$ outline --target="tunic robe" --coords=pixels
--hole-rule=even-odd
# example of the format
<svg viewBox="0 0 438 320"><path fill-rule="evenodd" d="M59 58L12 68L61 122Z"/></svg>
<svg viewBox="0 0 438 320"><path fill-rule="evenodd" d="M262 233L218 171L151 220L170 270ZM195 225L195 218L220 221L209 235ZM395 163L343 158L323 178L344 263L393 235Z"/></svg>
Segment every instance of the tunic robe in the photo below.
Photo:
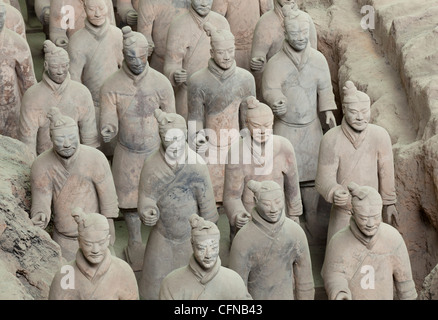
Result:
<svg viewBox="0 0 438 320"><path fill-rule="evenodd" d="M208 62L211 56L210 51L211 47L210 40L203 28L203 25L208 22L218 29L223 29L230 30L229 24L225 18L216 12L211 11L204 17L199 16L191 6L188 11L173 19L168 31L168 34L164 66L164 73L169 79L174 87L176 102L176 111L186 119L188 114L187 97L187 82L177 85L174 79L174 73L179 69L186 69L188 80L194 72L208 66Z"/></svg>
<svg viewBox="0 0 438 320"><path fill-rule="evenodd" d="M160 300L251 300L251 297L240 275L228 268L221 266L221 262L219 256L213 267L206 271L200 266L192 255L188 265L172 271L169 275L164 278L160 288L159 296Z"/></svg>
<svg viewBox="0 0 438 320"><path fill-rule="evenodd" d="M287 112L280 116L275 116L274 125L274 134L286 137L294 147L296 155L300 182L309 182L315 180L318 160L319 146L323 133L318 113L337 109L335 102L328 64L323 54L308 45L302 53L301 59L285 40L283 49L269 60L263 73L262 90L263 96L269 106L281 99L286 99Z"/></svg>
<svg viewBox="0 0 438 320"><path fill-rule="evenodd" d="M81 207L85 213L97 212L108 218L117 218L119 212L115 187L108 161L100 151L94 148L83 145L79 145L74 155L68 159L62 159L52 148L46 151L34 160L31 170L31 189L32 195L31 218L41 212L49 219L53 214L54 230L54 235L60 236L71 245L63 248L63 255L68 261L72 259L71 255L76 253L78 246L77 240L78 234L77 224L71 214L74 208Z"/></svg>
<svg viewBox="0 0 438 320"><path fill-rule="evenodd" d="M255 205L254 198L254 194L247 186L248 181L252 180L259 181L272 180L284 187L286 210L286 216L296 218L302 214L302 208L301 197L299 187L299 180L294 149L288 140L280 136L272 135L270 142L273 145L265 147L272 150L272 155L269 150L263 160L257 152L257 148L251 146L252 138L248 136L235 142L230 148L228 155L228 162L225 167L224 200L224 207L232 229L235 228L235 217L240 212L245 212L251 213Z"/></svg>
<svg viewBox="0 0 438 320"><path fill-rule="evenodd" d="M109 126L118 136L112 164L112 171L119 201L119 207L126 209L136 208L138 200L138 188L141 170L145 160L148 156L158 149L161 142L158 130L158 124L154 115L154 110L159 108L165 112L175 112L175 104L173 90L169 81L165 76L148 66L140 75L134 75L124 61L123 67L106 80L101 90L101 129L105 126Z"/></svg>
<svg viewBox="0 0 438 320"><path fill-rule="evenodd" d="M58 271L53 278L49 294L49 300L139 300L137 281L134 274L130 266L124 261L114 256L107 250L106 255L96 271L93 270L80 249L79 249L76 255L76 260L70 262L65 266L69 266L74 269L70 273ZM74 277L74 288L70 289L63 289L62 285L64 282L63 278L73 273Z"/></svg>
<svg viewBox="0 0 438 320"><path fill-rule="evenodd" d="M50 121L47 117L47 114L52 107L56 107L60 110L62 114L70 117L78 123L81 143L93 147L98 147L99 143L95 117L95 111L90 92L85 86L78 82L71 80L69 74L62 84L56 84L45 71L41 81L27 90L23 97L20 115L18 139L27 145L32 153L38 155L49 149L53 146L50 136Z"/></svg>
<svg viewBox="0 0 438 320"><path fill-rule="evenodd" d="M145 35L150 45L154 45L154 50L150 58L150 63L151 67L160 72L163 73L164 60L165 56L168 30L172 20L181 14L187 12L191 5L191 0L143 0L139 2L137 31Z"/></svg>
<svg viewBox="0 0 438 320"><path fill-rule="evenodd" d="M317 176L315 181L317 190L327 202L332 203L335 190L340 189L347 190L348 183L353 182L360 185L372 187L379 191L384 205L396 204L396 198L393 154L391 140L388 133L384 128L371 124L359 135L355 134L344 118L340 126L330 129L324 136L321 142ZM329 223L328 240L338 231L349 224L351 204L344 207L332 205Z"/></svg>
<svg viewBox="0 0 438 320"><path fill-rule="evenodd" d="M202 158L189 148L186 148L187 159L196 159L196 164L182 164L172 167L166 162L163 148L161 147L145 160L141 175L138 195L139 199L138 209L141 213L147 208L155 208L159 213L159 218L156 225L152 227L147 243L144 257L143 268L139 284L140 294L143 298L149 300L158 299L160 284L164 277L173 270L187 265L190 257L193 252L191 244L191 230L189 218L194 212L208 221L216 222L219 217L217 211L208 169Z"/></svg>
<svg viewBox="0 0 438 320"><path fill-rule="evenodd" d="M37 82L35 77L33 61L30 48L26 40L15 32L4 27L0 32L0 135L8 136L16 139L18 135L18 127L22 97L25 91Z"/></svg>
<svg viewBox="0 0 438 320"><path fill-rule="evenodd" d="M222 202L223 195L224 173L228 150L231 144L240 137L239 132L242 124L244 123L246 116L245 108L241 103L249 96L255 96L255 83L252 74L245 70L234 65L229 69L225 71L216 64L213 59L210 59L208 67L200 70L193 74L188 83L188 97L189 115L188 113L189 126L196 123L196 132L202 129L207 129L211 130L216 134L207 134L209 148L209 152L206 156L209 170L214 189L216 202ZM221 138L221 130L229 130L229 136Z"/></svg>
<svg viewBox="0 0 438 320"><path fill-rule="evenodd" d="M314 300L314 285L309 247L306 236L302 228L295 222L285 217L284 210L278 222L270 223L264 220L254 208L252 212L252 220L237 233L230 250L229 267L241 275L249 291L254 300Z"/></svg>
<svg viewBox="0 0 438 320"><path fill-rule="evenodd" d="M7 28L15 32L21 36L25 39L26 39L26 28L23 16L22 16L21 12L14 7L6 3L4 3L6 10L6 19L5 24L6 28Z"/></svg>
<svg viewBox="0 0 438 320"><path fill-rule="evenodd" d="M365 237L358 228L352 217L350 224L333 236L328 245L322 272L326 291L330 300L334 300L340 291L350 293L353 300L393 300L395 287L399 300L416 299L417 294L413 280L408 252L403 239L399 232L391 226L382 222L376 234L370 239ZM363 282L369 285L373 282L374 288L363 287Z"/></svg>
<svg viewBox="0 0 438 320"><path fill-rule="evenodd" d="M273 9L273 0L214 0L212 7L212 10L225 16L230 25L230 29L235 37L236 51L236 61L238 66L249 71L250 69L250 64L252 43L255 26L262 15L272 9Z"/></svg>

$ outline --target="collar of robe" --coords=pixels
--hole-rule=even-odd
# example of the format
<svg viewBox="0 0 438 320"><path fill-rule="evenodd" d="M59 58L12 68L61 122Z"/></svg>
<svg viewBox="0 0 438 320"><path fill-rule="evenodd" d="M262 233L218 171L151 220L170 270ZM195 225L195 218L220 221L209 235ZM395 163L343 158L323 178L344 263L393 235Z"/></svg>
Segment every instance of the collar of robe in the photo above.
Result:
<svg viewBox="0 0 438 320"><path fill-rule="evenodd" d="M309 59L311 53L311 49L310 42L309 42L304 50L300 52L295 51L286 40L284 40L283 45L283 50L285 53L294 64L299 71L301 71L307 63Z"/></svg>
<svg viewBox="0 0 438 320"><path fill-rule="evenodd" d="M149 65L147 62L145 68L142 73L141 73L137 75L132 72L125 61L123 61L122 64L122 68L128 77L133 80L133 84L136 86L145 78L148 73L149 69Z"/></svg>
<svg viewBox="0 0 438 320"><path fill-rule="evenodd" d="M78 268L87 279L93 282L93 281L97 280L107 272L112 262L110 249L107 249L103 260L97 267L97 268L90 264L83 254L81 249L78 249L76 256L76 264Z"/></svg>
<svg viewBox="0 0 438 320"><path fill-rule="evenodd" d="M49 75L47 71L44 71L42 78L42 80L51 90L54 94L58 96L62 95L69 83L71 78L69 71L66 78L60 85L52 80Z"/></svg>
<svg viewBox="0 0 438 320"><path fill-rule="evenodd" d="M355 149L358 149L361 145L365 138L368 131L368 127L363 130L364 131L358 132L356 131L349 125L344 117L342 120L341 124L341 128L343 132L347 139L351 142Z"/></svg>
<svg viewBox="0 0 438 320"><path fill-rule="evenodd" d="M221 261L219 255L217 258L216 262L213 267L207 270L204 270L195 259L194 255L191 255L189 263L189 267L199 282L203 285L204 285L211 281L218 273L220 269L221 265Z"/></svg>
<svg viewBox="0 0 438 320"><path fill-rule="evenodd" d="M217 64L212 57L208 62L208 68L210 72L220 80L223 81L235 74L236 68L236 61L233 61L233 62L232 66L228 69L223 69L219 66Z"/></svg>
<svg viewBox="0 0 438 320"><path fill-rule="evenodd" d="M203 32L203 27L205 23L209 20L210 14L209 12L205 17L200 16L193 8L190 4L189 12L191 16L197 25L199 29L201 29Z"/></svg>
<svg viewBox="0 0 438 320"><path fill-rule="evenodd" d="M280 231L284 224L286 218L285 215L285 210L284 208L282 212L280 218L277 222L273 223L269 222L262 218L255 208L254 208L251 215L252 215L252 220L256 226L260 229L267 235L272 238L274 238L276 234Z"/></svg>
<svg viewBox="0 0 438 320"><path fill-rule="evenodd" d="M86 30L91 34L92 34L95 39L98 40L104 37L109 29L110 24L108 18L107 18L102 26L95 26L90 23L88 19L85 19L85 22L84 22Z"/></svg>
<svg viewBox="0 0 438 320"><path fill-rule="evenodd" d="M363 234L357 225L353 217L351 217L350 220L350 229L352 233L367 249L371 250L376 243L379 238L380 231L380 227L377 232L374 236L370 237Z"/></svg>

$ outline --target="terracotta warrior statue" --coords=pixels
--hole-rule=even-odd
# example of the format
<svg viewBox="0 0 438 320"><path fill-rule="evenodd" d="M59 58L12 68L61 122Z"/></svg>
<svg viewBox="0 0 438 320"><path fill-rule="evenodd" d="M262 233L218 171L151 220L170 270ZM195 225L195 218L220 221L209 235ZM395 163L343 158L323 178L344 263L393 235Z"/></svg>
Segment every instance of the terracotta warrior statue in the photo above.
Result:
<svg viewBox="0 0 438 320"><path fill-rule="evenodd" d="M225 18L219 14L210 10L213 0L191 0L191 5L188 11L173 19L169 28L168 33L164 65L164 73L170 80L174 88L176 100L176 107L177 113L183 116L187 120L188 113L187 98L187 81L193 73L207 66L210 58L210 40L203 27L206 22L208 22L218 29L225 29L230 30L229 24Z"/></svg>
<svg viewBox="0 0 438 320"><path fill-rule="evenodd" d="M26 90L36 83L34 68L31 51L27 42L23 37L6 27L6 4L0 2L0 74L1 78L0 87L0 134L14 138L18 137L18 126L22 96Z"/></svg>
<svg viewBox="0 0 438 320"><path fill-rule="evenodd" d="M50 0L49 23L49 32L50 40L60 47L67 49L69 45L69 38L76 32L85 27L85 23L87 19L87 15L84 4L84 0ZM100 5L95 5L95 11L98 16L103 14L102 12L107 11L106 14L111 25L116 25L113 4L112 0L103 0L106 5L106 9L99 9Z"/></svg>
<svg viewBox="0 0 438 320"><path fill-rule="evenodd" d="M56 107L65 115L69 116L77 122L79 128L80 138L80 143L86 145L93 147L98 147L99 143L96 125L95 112L91 95L88 89L80 83L70 79L69 68L69 58L68 54L65 50L54 45L50 40L46 40L43 47L44 51L44 72L41 81L28 89L24 95L21 107L19 126L18 139L27 145L34 155L38 155L49 149L53 146L49 132L50 120L46 117L52 107Z"/></svg>
<svg viewBox="0 0 438 320"><path fill-rule="evenodd" d="M307 13L300 10L297 3L297 0L273 0L274 7L260 18L255 26L251 49L250 62L250 68L255 77L257 86L258 98L262 100L263 98L261 91L261 84L263 72L266 64L277 52L281 50L285 39L285 31L284 24L285 12L292 11L296 14L302 14L306 16L309 22L309 41L312 48L317 49L317 32L312 18Z"/></svg>
<svg viewBox="0 0 438 320"><path fill-rule="evenodd" d="M217 203L221 206L223 195L224 173L228 150L231 144L239 138L240 123L244 123L246 108L243 104L248 96L255 96L255 84L253 75L244 69L236 66L236 62L234 58L235 48L234 35L228 30L217 30L211 23L206 23L204 27L211 40L211 58L208 63L208 67L202 69L194 73L188 81L188 126L197 136L189 137L189 141L193 149L204 155L208 165Z"/></svg>
<svg viewBox="0 0 438 320"><path fill-rule="evenodd" d="M322 244L325 240L327 227L318 221L317 210L319 199L319 195L315 187L315 182L318 160L319 146L323 133L318 113L324 114L326 124L333 127L337 124L333 113L337 108L335 101L328 64L323 54L310 46L309 39L309 20L307 15L287 9L284 21L286 33L286 39L283 43L283 48L267 62L263 75L262 84L262 92L264 99L272 109L275 116L274 127L274 134L280 135L287 138L291 142L295 149L300 182L300 188L303 205L303 225L309 236L309 241Z"/></svg>
<svg viewBox="0 0 438 320"><path fill-rule="evenodd" d="M290 142L284 137L272 134L272 129L274 118L271 109L265 104L261 103L254 97L248 97L247 102L248 109L246 119L247 127L244 137L232 144L228 152L228 158L225 167L225 174L223 203L230 225L230 241L232 241L237 231L250 221L252 209L255 205L253 192L248 187L248 181L253 180L259 181L272 180L282 186L285 194L286 209L285 216L299 223L299 217L302 213L302 204L299 186L299 178L294 148Z"/></svg>
<svg viewBox="0 0 438 320"><path fill-rule="evenodd" d="M344 116L341 125L329 130L324 136L321 142L316 182L316 187L319 192L332 206L329 223L327 241L331 238L336 232L348 225L351 213L351 206L347 187L350 182L354 182L364 186L369 186L378 190L383 200L383 218L386 223L397 225L398 213L395 205L396 199L393 156L391 139L387 131L380 126L369 124L371 109L369 96L365 93L357 90L353 82L347 81L343 89L343 98L342 107Z"/></svg>
<svg viewBox="0 0 438 320"><path fill-rule="evenodd" d="M140 271L142 266L145 247L142 242L141 231L141 222L137 213L138 189L140 175L145 159L160 147L161 142L158 129L158 124L154 115L154 110L160 109L166 112L175 112L175 100L172 86L166 77L149 66L147 61L148 55L148 42L142 33L133 32L129 26L125 26L122 30L124 35L123 46L124 60L122 68L109 77L102 86L100 103L101 107L101 133L104 141L109 142L117 136L117 142L112 163L112 170L119 202L119 206L127 226L129 238L125 253L127 260L135 271Z"/></svg>
<svg viewBox="0 0 438 320"><path fill-rule="evenodd" d="M49 300L139 300L138 287L134 272L126 262L110 253L109 247L111 236L108 221L105 217L98 213L85 213L81 208L75 208L71 214L77 224L79 249L74 260L63 266L55 275L52 281L49 293ZM67 283L66 278L70 275L71 283Z"/></svg>
<svg viewBox="0 0 438 320"><path fill-rule="evenodd" d="M143 1L145 0L118 0L116 1L117 9L117 13L119 16L121 20L121 22L123 26L127 25L136 27L138 22L138 10L139 2Z"/></svg>
<svg viewBox="0 0 438 320"><path fill-rule="evenodd" d="M162 281L160 288L159 296L160 300L250 300L251 298L247 288L239 274L228 268L221 266L221 260L219 256L220 232L216 224L205 220L194 213L190 218L191 232L191 244L193 249L193 253L188 264L169 273Z"/></svg>
<svg viewBox="0 0 438 320"><path fill-rule="evenodd" d="M284 194L283 189L278 183L269 180L261 181L250 180L247 185L254 195L255 206L251 212L252 220L237 233L230 250L229 267L239 273L248 287L248 291L255 300L313 300L315 291L310 253L305 233L299 224L286 217L284 211Z"/></svg>
<svg viewBox="0 0 438 320"><path fill-rule="evenodd" d="M230 25L231 32L236 36L236 62L238 66L247 70L250 70L251 51L254 31L255 27L261 16L273 8L273 2L278 0L213 0L212 10L225 16Z"/></svg>
<svg viewBox="0 0 438 320"><path fill-rule="evenodd" d="M15 32L21 36L25 39L27 39L26 36L26 28L23 16L22 16L21 12L14 7L3 0L0 0L0 4L4 5L6 10L6 15L5 26L6 28Z"/></svg>
<svg viewBox="0 0 438 320"><path fill-rule="evenodd" d="M137 31L143 33L147 38L149 45L150 63L151 67L158 71L163 73L163 69L168 31L170 24L174 18L188 11L191 6L191 0L141 0L138 5L138 16Z"/></svg>
<svg viewBox="0 0 438 320"><path fill-rule="evenodd" d="M392 300L395 292L399 300L416 300L417 294L413 279L408 251L401 235L394 227L382 222L382 198L377 190L369 186L360 186L351 181L348 186L352 207L352 215L347 226L336 233L331 239L327 247L322 273L325 289L330 300Z"/></svg>
<svg viewBox="0 0 438 320"><path fill-rule="evenodd" d="M79 131L76 121L69 117L62 115L56 107L47 115L50 119L50 132L53 148L49 149L37 157L31 166L31 192L32 196L31 219L34 225L45 229L53 217L53 240L60 245L63 257L68 261L73 260L76 254L78 247L77 239L78 235L77 225L71 215L72 210L77 207L82 208L86 213L97 212L107 218L111 229L111 247L114 243L115 237L113 219L118 217L119 211L114 183L108 161L101 151L79 143Z"/></svg>
<svg viewBox="0 0 438 320"><path fill-rule="evenodd" d="M200 156L190 149L186 141L187 137L187 127L186 122L182 116L175 113L166 113L157 108L154 113L158 122L161 141L161 147L147 158L141 172L138 195L138 212L143 223L148 226L152 226L147 243L145 252L142 272L139 283L140 296L144 299L149 300L158 299L161 282L167 274L174 270L188 264L192 251L190 240L191 230L189 220L190 216L195 213L207 220L215 223L219 217L216 207L212 186L207 166Z"/></svg>

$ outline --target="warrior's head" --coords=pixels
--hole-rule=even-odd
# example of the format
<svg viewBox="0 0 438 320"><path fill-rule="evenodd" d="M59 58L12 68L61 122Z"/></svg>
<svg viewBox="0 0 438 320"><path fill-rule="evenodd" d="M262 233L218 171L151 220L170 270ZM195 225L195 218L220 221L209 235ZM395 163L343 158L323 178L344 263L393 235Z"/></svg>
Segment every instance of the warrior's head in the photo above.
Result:
<svg viewBox="0 0 438 320"><path fill-rule="evenodd" d="M57 46L50 40L45 40L43 45L44 51L44 69L47 74L51 80L58 84L62 84L67 77L69 72L69 63L70 61L69 56L66 50Z"/></svg>
<svg viewBox="0 0 438 320"><path fill-rule="evenodd" d="M204 219L196 214L194 214L190 217L191 233L191 241L193 249L195 259L202 268L206 270L212 268L215 264L219 255L220 232L217 226L212 222L204 220Z"/></svg>
<svg viewBox="0 0 438 320"><path fill-rule="evenodd" d="M271 136L273 131L273 127L274 117L271 108L267 105L259 101L254 97L251 96L246 99L247 107L246 123L249 130L253 139L258 143L264 143L269 140Z"/></svg>
<svg viewBox="0 0 438 320"><path fill-rule="evenodd" d="M268 222L273 223L277 222L281 217L282 213L284 209L284 195L282 187L277 183L273 181L268 180L259 182L254 180L250 180L247 185L250 190L254 193L255 207L256 211L262 218Z"/></svg>
<svg viewBox="0 0 438 320"><path fill-rule="evenodd" d="M310 23L309 18L303 11L292 8L290 5L285 5L281 8L285 17L284 19L285 33L285 39L294 50L299 52L304 50L307 46L309 42L310 31Z"/></svg>
<svg viewBox="0 0 438 320"><path fill-rule="evenodd" d="M138 32L132 31L131 27L126 26L122 28L123 38L123 48L124 60L131 72L137 75L141 74L145 69L147 65L148 53L149 48L148 42L146 38L143 34Z"/></svg>
<svg viewBox="0 0 438 320"><path fill-rule="evenodd" d="M84 7L87 17L88 21L93 25L97 27L104 25L106 21L108 14L108 8L104 0L84 0Z"/></svg>
<svg viewBox="0 0 438 320"><path fill-rule="evenodd" d="M235 60L235 38L233 34L228 30L224 29L216 29L216 27L207 21L204 25L204 29L210 38L211 48L210 52L212 58L219 67L225 70L229 69L233 64Z"/></svg>
<svg viewBox="0 0 438 320"><path fill-rule="evenodd" d="M185 119L180 115L176 113L167 113L159 109L154 110L154 115L158 123L159 129L159 133L162 143L163 148L165 151L166 159L172 161L172 162L177 161L182 158L186 151L187 132L187 128Z"/></svg>
<svg viewBox="0 0 438 320"><path fill-rule="evenodd" d="M67 159L74 155L77 150L79 146L79 131L77 123L71 118L67 116L61 114L58 108L52 107L47 116L50 120L50 136L53 144L53 148L56 153L61 157Z"/></svg>
<svg viewBox="0 0 438 320"><path fill-rule="evenodd" d="M358 90L352 81L347 81L343 89L343 95L344 93L342 104L343 113L346 121L348 125L356 131L359 132L363 131L367 127L370 120L371 112L371 104L369 96L365 93Z"/></svg>
<svg viewBox="0 0 438 320"><path fill-rule="evenodd" d="M210 13L213 2L213 0L191 0L191 5L192 7L199 16L204 17L208 15Z"/></svg>

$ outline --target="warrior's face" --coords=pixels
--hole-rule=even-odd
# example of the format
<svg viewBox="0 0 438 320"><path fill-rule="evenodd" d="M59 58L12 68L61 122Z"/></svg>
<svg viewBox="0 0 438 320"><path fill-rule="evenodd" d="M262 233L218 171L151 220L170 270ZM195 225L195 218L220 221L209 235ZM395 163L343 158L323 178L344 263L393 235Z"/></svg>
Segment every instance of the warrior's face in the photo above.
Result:
<svg viewBox="0 0 438 320"><path fill-rule="evenodd" d="M180 129L176 128L171 128L164 133L160 133L163 147L165 151L167 158L173 161L177 161L179 159L183 156L186 150L186 135L184 131Z"/></svg>
<svg viewBox="0 0 438 320"><path fill-rule="evenodd" d="M225 70L229 69L233 64L235 60L235 47L234 40L225 40L223 41L215 42L214 46L211 50L211 56L217 65L221 68Z"/></svg>
<svg viewBox="0 0 438 320"><path fill-rule="evenodd" d="M87 17L88 21L95 26L100 26L104 24L106 20L108 12L108 9L106 3L102 0L85 0L85 10Z"/></svg>
<svg viewBox="0 0 438 320"><path fill-rule="evenodd" d="M247 126L250 132L252 137L256 142L260 144L264 143L268 141L272 135L273 131L272 126L273 128L273 118L272 114L260 113L260 115L252 115L247 118Z"/></svg>
<svg viewBox="0 0 438 320"><path fill-rule="evenodd" d="M5 5L0 3L0 31L2 31L5 24L6 16L6 9Z"/></svg>
<svg viewBox="0 0 438 320"><path fill-rule="evenodd" d="M204 17L210 13L213 2L213 0L192 0L191 3L192 8L202 17Z"/></svg>
<svg viewBox="0 0 438 320"><path fill-rule="evenodd" d="M197 238L199 237L194 237L193 242L193 248L194 256L197 261L203 269L208 270L214 266L219 255L219 237L215 236L210 237L212 238L202 239Z"/></svg>
<svg viewBox="0 0 438 320"><path fill-rule="evenodd" d="M368 102L360 102L362 103L348 104L344 104L343 108L345 119L349 126L358 132L365 130L369 123L371 114L370 110L370 106Z"/></svg>
<svg viewBox="0 0 438 320"><path fill-rule="evenodd" d="M278 221L284 208L284 199L282 190L271 190L273 191L265 192L261 193L258 199L256 197L256 209L257 211L263 219L269 222L274 223Z"/></svg>
<svg viewBox="0 0 438 320"><path fill-rule="evenodd" d="M367 205L357 205L353 206L353 216L356 223L358 227L364 235L370 237L374 236L377 232L381 222L382 222L382 205L374 205L371 204Z"/></svg>
<svg viewBox="0 0 438 320"><path fill-rule="evenodd" d="M282 7L285 5L291 5L293 7L295 6L296 2L295 0L277 0L278 4Z"/></svg>
<svg viewBox="0 0 438 320"><path fill-rule="evenodd" d="M289 44L294 50L299 52L303 50L307 47L309 40L309 23L305 21L294 21L288 23L286 27L286 39Z"/></svg>
<svg viewBox="0 0 438 320"><path fill-rule="evenodd" d="M69 70L69 63L68 59L63 58L59 57L61 58L53 58L49 60L44 62L44 67L47 72L48 75L55 83L60 84L64 82L64 81L67 77Z"/></svg>
<svg viewBox="0 0 438 320"><path fill-rule="evenodd" d="M74 155L79 145L79 135L77 126L71 126L67 127L63 127L54 129L51 130L51 136L53 144L53 147L56 153L63 158L69 158Z"/></svg>
<svg viewBox="0 0 438 320"><path fill-rule="evenodd" d="M133 73L137 75L141 74L145 69L147 64L148 52L148 48L139 46L137 47L133 46L133 47L124 48L123 52L124 54L124 59L128 67L131 71Z"/></svg>
<svg viewBox="0 0 438 320"><path fill-rule="evenodd" d="M107 252L107 249L110 243L110 238L109 231L97 231L92 228L89 230L85 230L79 234L78 241L83 254L87 260L92 264L98 264L102 262Z"/></svg>

